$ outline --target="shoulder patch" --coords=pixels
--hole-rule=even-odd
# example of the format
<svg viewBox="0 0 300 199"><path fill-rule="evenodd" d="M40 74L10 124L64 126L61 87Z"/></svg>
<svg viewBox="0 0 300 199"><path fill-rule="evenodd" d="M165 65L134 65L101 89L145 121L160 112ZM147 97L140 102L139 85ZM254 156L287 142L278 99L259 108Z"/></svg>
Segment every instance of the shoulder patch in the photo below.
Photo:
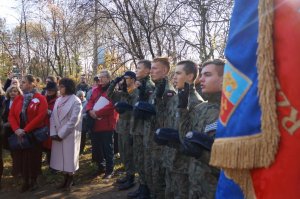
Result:
<svg viewBox="0 0 300 199"><path fill-rule="evenodd" d="M217 130L217 122L215 122L210 124L209 124L205 126L205 128L204 132L207 133L208 132Z"/></svg>
<svg viewBox="0 0 300 199"><path fill-rule="evenodd" d="M189 139L191 139L193 136L193 132L191 131L189 131L186 135L185 137Z"/></svg>
<svg viewBox="0 0 300 199"><path fill-rule="evenodd" d="M177 93L174 91L167 91L166 94L166 96L171 97L172 97Z"/></svg>

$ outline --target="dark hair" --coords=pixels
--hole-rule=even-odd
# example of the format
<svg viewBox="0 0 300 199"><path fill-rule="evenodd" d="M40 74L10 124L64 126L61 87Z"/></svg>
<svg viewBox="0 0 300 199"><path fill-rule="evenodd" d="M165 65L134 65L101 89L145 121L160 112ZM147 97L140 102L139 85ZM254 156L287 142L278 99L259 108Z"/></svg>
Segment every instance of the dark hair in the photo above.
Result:
<svg viewBox="0 0 300 199"><path fill-rule="evenodd" d="M36 80L37 83L40 83L41 82L41 78L39 77L37 77Z"/></svg>
<svg viewBox="0 0 300 199"><path fill-rule="evenodd" d="M141 64L146 68L150 70L151 68L151 61L147 60L141 60L136 64Z"/></svg>
<svg viewBox="0 0 300 199"><path fill-rule="evenodd" d="M187 75L191 74L195 75L194 76L193 80L195 80L198 74L198 69L196 63L192 62L194 61L189 60L185 60L183 61L179 61L181 62L177 63L177 67L178 65L182 65L184 66L183 69Z"/></svg>
<svg viewBox="0 0 300 199"><path fill-rule="evenodd" d="M157 57L159 58L154 58L152 62L153 63L159 62L160 63L166 67L167 67L168 70L170 70L170 65L169 58L167 57Z"/></svg>
<svg viewBox="0 0 300 199"><path fill-rule="evenodd" d="M29 74L27 75L25 75L25 79L30 83L36 84L34 83L36 83L36 79L33 75Z"/></svg>
<svg viewBox="0 0 300 199"><path fill-rule="evenodd" d="M53 82L56 82L56 78L53 76L49 76L45 79L49 79Z"/></svg>
<svg viewBox="0 0 300 199"><path fill-rule="evenodd" d="M56 76L56 80L58 83L61 79L61 77L60 76Z"/></svg>
<svg viewBox="0 0 300 199"><path fill-rule="evenodd" d="M205 66L212 64L216 66L216 70L217 70L219 76L223 76L224 72L224 70L225 62L223 60L219 59L215 59L213 60L209 60L203 63L201 68L203 68L201 69L205 68Z"/></svg>
<svg viewBox="0 0 300 199"><path fill-rule="evenodd" d="M65 91L66 95L71 95L76 93L76 86L75 81L69 78L63 78L59 81L59 85L63 85L65 87Z"/></svg>

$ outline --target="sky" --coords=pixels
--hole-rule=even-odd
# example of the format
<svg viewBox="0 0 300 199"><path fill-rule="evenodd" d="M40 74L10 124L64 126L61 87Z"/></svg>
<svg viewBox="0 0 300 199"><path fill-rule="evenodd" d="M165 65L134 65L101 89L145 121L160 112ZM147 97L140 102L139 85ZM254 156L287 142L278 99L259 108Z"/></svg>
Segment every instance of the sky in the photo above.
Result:
<svg viewBox="0 0 300 199"><path fill-rule="evenodd" d="M16 0L0 0L0 17L6 19L6 23L9 29L10 28L14 27L17 23L18 25L18 19L20 16L18 15L20 15L17 10L20 8L20 1Z"/></svg>

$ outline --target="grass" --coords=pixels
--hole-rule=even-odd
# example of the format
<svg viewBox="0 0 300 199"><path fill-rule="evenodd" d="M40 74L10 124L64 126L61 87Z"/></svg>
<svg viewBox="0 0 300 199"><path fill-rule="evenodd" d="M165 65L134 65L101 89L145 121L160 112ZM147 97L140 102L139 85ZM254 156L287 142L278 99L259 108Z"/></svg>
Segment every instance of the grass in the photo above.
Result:
<svg viewBox="0 0 300 199"><path fill-rule="evenodd" d="M73 193L71 198L93 198L93 196L98 197L99 194L112 193L103 198L124 198L123 195L118 193L120 197L111 196L116 192L116 188L113 187L115 181L117 177L120 177L121 173L124 169L123 165L120 163L120 159L115 159L115 175L113 179L108 180L104 180L100 177L93 178L92 174L97 171L97 166L92 162L91 147L89 140L83 153L80 157L80 166L79 170L75 173L75 186L76 188ZM43 175L38 178L38 183L40 187L38 192L25 194L25 198L64 198L63 195L57 195L57 191L55 187L63 181L63 175L59 173L54 174L50 172L49 168L45 160L42 165L42 171ZM12 161L10 155L8 151L4 150L3 158L4 160L4 171L2 179L2 189L0 193L0 198L14 198L22 195L17 192L21 185L21 178L14 178L11 174L12 165Z"/></svg>

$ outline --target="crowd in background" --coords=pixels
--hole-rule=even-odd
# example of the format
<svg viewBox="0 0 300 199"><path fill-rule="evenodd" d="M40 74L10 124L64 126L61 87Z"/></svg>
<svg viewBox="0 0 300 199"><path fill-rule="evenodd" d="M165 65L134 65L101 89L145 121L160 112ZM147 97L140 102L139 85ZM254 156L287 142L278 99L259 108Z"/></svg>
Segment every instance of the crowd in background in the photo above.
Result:
<svg viewBox="0 0 300 199"><path fill-rule="evenodd" d="M0 150L4 149L9 150L13 162L12 175L24 179L20 192L33 191L38 188L37 178L41 173L42 152L46 153L46 160L52 172L61 172L64 176L64 180L57 188L70 191L74 181L74 174L79 168L79 157L84 150L87 137L89 135L92 147L92 160L97 166L97 171L93 176L99 176L103 174L102 179L110 179L114 174L114 154L119 151L126 175L118 180L119 190L125 190L134 186L136 172L139 177L139 188L127 194L128 198L174 198L182 199L187 198L213 198L219 173L217 169L209 166L210 148L213 142L220 105L224 62L220 60L214 60L203 63L200 68L193 62L189 60L182 61L176 64L174 75L169 81L170 64L167 58L156 58L152 61L142 60L137 63L136 71L127 71L120 76L113 78L109 70L102 70L93 80L93 85L89 86L83 74L78 85L72 79L49 76L45 79L46 87L41 87L41 79L27 74L20 79L10 76L0 90L0 110L2 117L0 121L2 133ZM28 140L30 146L20 149L11 149L11 139L14 135L20 144ZM42 142L35 136L35 132L47 126L48 138ZM3 171L3 161L0 157L0 181Z"/></svg>

